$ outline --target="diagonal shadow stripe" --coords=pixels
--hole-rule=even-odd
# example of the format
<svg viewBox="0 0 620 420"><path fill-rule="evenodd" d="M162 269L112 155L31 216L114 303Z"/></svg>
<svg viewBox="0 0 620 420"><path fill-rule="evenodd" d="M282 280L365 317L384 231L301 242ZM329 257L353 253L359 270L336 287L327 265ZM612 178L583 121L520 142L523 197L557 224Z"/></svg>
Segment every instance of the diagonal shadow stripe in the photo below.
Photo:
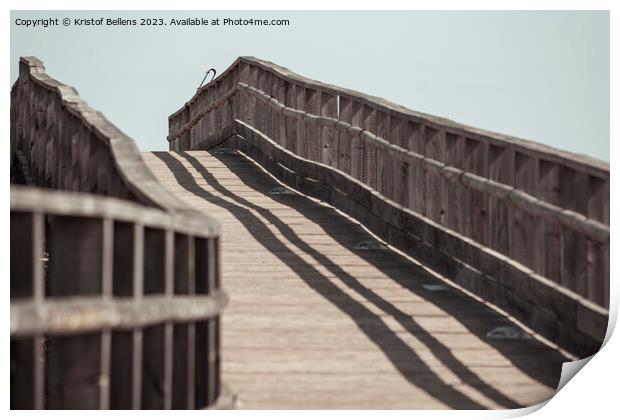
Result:
<svg viewBox="0 0 620 420"><path fill-rule="evenodd" d="M227 210L244 225L253 238L278 257L281 261L292 269L298 268L297 273L306 284L349 316L369 339L373 341L405 379L438 400L453 408L460 409L484 409L485 407L441 380L406 343L389 328L380 317L374 314L339 288L312 266L279 240L260 218L239 204L228 201L211 193L198 185L181 161L189 155L177 158L172 153L164 152L153 153L168 166L180 186L199 197ZM202 176L209 182L213 182L214 178L203 170Z"/></svg>
<svg viewBox="0 0 620 420"><path fill-rule="evenodd" d="M193 156L187 153L181 152L181 156L183 156L213 189L243 205L253 209L271 223L289 240L307 254L311 256L344 283L386 313L393 317L405 330L418 339L462 381L478 390L488 398L505 407L510 408L520 407L519 403L504 394L487 383L458 359L454 355L450 349L429 333L409 315L405 313L357 280L326 255L321 253L301 239L293 229L267 209L257 205L227 189ZM238 176L241 181L251 188L238 169L226 164L228 160L218 156L214 156ZM324 209L333 213L335 218L344 218L329 209ZM301 210L306 213L313 213L307 211Z"/></svg>
<svg viewBox="0 0 620 420"><path fill-rule="evenodd" d="M357 255L377 268L398 284L438 306L445 312L458 319L465 328L481 340L498 351L516 367L531 378L553 389L557 388L563 363L569 360L559 352L535 340L520 343L519 354L514 354L516 346L514 342L504 342L491 340L486 337L486 332L499 322L489 317L489 324L482 329L480 323L465 317L460 316L459 312L448 302L419 287L410 277L404 277L397 272L384 265L386 253L356 251ZM499 324L512 324L511 321L468 296L459 292L462 298L462 302L473 312L483 307L503 320ZM230 161L214 155L246 185L252 187L252 180L233 166ZM329 236L345 247L351 247L340 232L328 225L323 227ZM317 219L316 213L308 210L299 205L296 210L310 221L320 224L321 220ZM390 252L390 257L402 264L409 262L401 256ZM437 348L438 352L436 356L441 358L450 349ZM503 397L493 398L495 391L490 390L487 396L499 403ZM334 209L325 209L336 217L342 217ZM283 198L272 195L272 199L286 204ZM187 155L196 165L201 166L198 160L191 156ZM457 359L455 364L451 364L455 369L460 365ZM427 344L430 345L435 338L431 336ZM474 383L478 378L469 376ZM408 324L412 329L416 323ZM381 307L384 311L389 312L387 308ZM460 379L466 381L465 376ZM284 224L284 229L289 228Z"/></svg>
<svg viewBox="0 0 620 420"><path fill-rule="evenodd" d="M384 264L387 253L358 251L352 250L361 258L373 265L401 286L424 298L459 320L468 330L480 339L500 352L525 374L551 388L556 389L559 382L563 363L570 360L558 351L543 344L536 340L531 340L519 343L524 352L529 358L517 357L513 355L515 349L519 344L509 341L497 341L487 338L486 334L492 327L497 326L497 322L482 325L482 330L480 323L468 318L463 318L450 302L440 299L434 294L425 290L412 281L410 277L406 277ZM513 325L510 320L470 297L459 292L471 312L484 308L489 313L501 318L504 325ZM351 247L350 243L343 241L342 236L337 234L330 225L324 226L326 233L344 247ZM295 209L306 218L318 224L321 222L314 213L301 206ZM246 185L251 186L246 177L223 159L218 159L239 177ZM403 256L390 252L388 253L397 265L403 265L409 263ZM329 211L337 217L341 217L339 213L329 207ZM276 201L285 202L280 196L271 196ZM494 321L490 316L488 321ZM365 232L362 228L358 230Z"/></svg>

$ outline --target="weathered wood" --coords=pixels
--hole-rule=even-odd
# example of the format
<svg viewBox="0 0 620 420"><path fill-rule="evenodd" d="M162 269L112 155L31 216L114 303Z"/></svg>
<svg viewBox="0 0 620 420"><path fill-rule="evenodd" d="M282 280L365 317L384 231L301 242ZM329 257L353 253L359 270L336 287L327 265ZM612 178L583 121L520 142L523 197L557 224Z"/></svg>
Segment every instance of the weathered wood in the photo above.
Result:
<svg viewBox="0 0 620 420"><path fill-rule="evenodd" d="M538 282L540 277L513 261L492 253L486 248L438 225L384 198L364 184L339 171L322 164L297 157L245 124L238 122L237 130L246 141L237 140L237 146L249 153L270 171L278 169L276 162L289 169L294 176L290 179L282 177L283 181L307 193L332 204L355 217L376 233L430 267L511 313L552 340L558 340L560 345L575 352L594 352L602 340L599 331L579 330L577 324L577 308L582 308L585 302L573 295L569 290L555 285L547 280L534 287L521 279ZM306 189L300 178L311 178L320 182L321 193ZM603 320L608 316L604 308L588 309L589 316ZM557 334L558 322L567 318L565 329L571 333L562 335ZM485 287L480 287L485 276L495 280ZM558 299L573 303L559 305L555 303ZM468 277L460 277L459 272L468 272ZM468 265L462 267L453 258ZM274 172L275 176L283 177L281 172Z"/></svg>
<svg viewBox="0 0 620 420"><path fill-rule="evenodd" d="M92 378L98 378L100 374L100 334L92 333L90 334L67 337L51 337L46 340L46 345L50 351L46 354L46 374L47 380L45 408L54 409L99 409L99 383ZM79 363L75 363L75 357L80 354Z"/></svg>
<svg viewBox="0 0 620 420"><path fill-rule="evenodd" d="M338 140L338 132L333 128L326 126L322 126L319 133L320 143L320 161L331 166L337 166ZM338 118L338 97L326 92L320 92L320 115L325 117Z"/></svg>
<svg viewBox="0 0 620 420"><path fill-rule="evenodd" d="M297 152L297 120L291 116L283 116L284 133L282 136L286 143L286 147L290 150ZM288 107L297 108L297 98L296 85L286 82L284 84L284 99L283 103Z"/></svg>
<svg viewBox="0 0 620 420"><path fill-rule="evenodd" d="M320 128L313 122L306 122L305 127L305 133L306 153L305 157L312 160L319 161L320 159L320 144L318 135ZM306 121L305 117L309 114L313 116L319 115L320 111L320 104L321 92L313 89L309 89L305 88L305 105L303 109L308 113L304 117L304 121Z"/></svg>
<svg viewBox="0 0 620 420"><path fill-rule="evenodd" d="M301 86L317 88L323 91L338 95L342 98L347 98L371 105L378 109L390 112L392 116L397 116L418 124L427 124L437 127L444 127L448 131L456 135L460 135L479 140L504 148L511 148L518 151L538 154L542 157L572 168L581 171L591 174L603 175L609 171L609 164L591 158L562 151L520 139L467 126L442 118L416 112L382 99L346 89L312 80L298 75L287 69L269 62L251 57L240 57L228 69L222 73L220 77L225 77L229 70L234 69L239 63L243 63L256 71L260 69L268 71L282 79ZM188 105L199 99L201 92L190 99ZM174 119L182 112L183 108L170 117ZM255 82L249 85L256 86Z"/></svg>
<svg viewBox="0 0 620 420"><path fill-rule="evenodd" d="M105 118L82 100L75 89L61 83L47 75L42 62L34 57L21 57L20 62L20 76L11 91L11 108L15 119L11 127L11 150L15 153L21 150L26 156L36 184L50 188L96 193L134 201L154 207L171 211L186 211L187 207L168 193L155 179L143 163L135 143ZM188 119L190 108L182 112L183 119ZM178 128L179 124L172 122L168 125ZM181 150L191 146L187 142ZM11 160L16 159L13 153Z"/></svg>
<svg viewBox="0 0 620 420"><path fill-rule="evenodd" d="M491 248L523 264L528 268L557 282L563 277L580 277L570 285L560 283L588 298L594 288L588 281L595 275L587 260L604 262L602 258L595 259L592 246L579 242L574 245L562 245L563 230L604 243L609 237L608 227L575 212L584 210L583 206L568 206L568 210L559 206L572 199L565 192L561 200L556 198L558 168L574 168L545 155L546 162L540 163L539 152L521 148L522 144L494 142L468 132L464 137L448 127L409 121L404 130L393 114L387 114L368 101L353 101L345 95L339 95L338 100L343 103L344 115L337 120L319 115L307 99L296 109L286 105L247 84L240 84L240 88L267 106L270 111L297 118L307 127L305 146L315 151L323 130L334 128L345 138L337 144L346 150L346 135L351 135L351 173L353 173L354 139L359 138L361 149L359 179L387 200L403 200L394 196L394 177L406 180L408 206L415 212L475 241L479 246ZM317 190L318 184L311 189L324 201L337 200L339 206L371 229L386 232L385 221L398 220L398 214L387 212L381 204L362 196L352 197L341 184L335 187L347 196L368 207L370 211L360 211L350 202ZM298 179L278 165L290 168L290 161L279 156L267 164L276 176L310 187L310 183ZM465 261L488 276L497 264L487 265L488 258L479 259L467 254ZM412 234L432 246L437 247L437 237L427 228ZM329 167L346 171L339 150L337 161L328 163ZM502 296L492 298L515 310L521 310ZM394 156L407 156L402 169L398 170ZM579 262L560 263L576 251ZM325 161L325 156L312 156L309 151L304 157L317 161ZM449 256L456 243L451 238L447 251ZM306 179L317 179L316 174L305 172ZM324 183L335 185L333 177L327 176ZM405 244L390 233L392 243ZM316 92L308 83L304 91ZM469 283L471 290L478 289L477 285ZM391 129L393 119L397 128ZM398 145L405 144L409 150Z"/></svg>
<svg viewBox="0 0 620 420"><path fill-rule="evenodd" d="M354 160L354 154L352 136L348 131L345 132L337 132L337 158L336 167L348 174L352 175L352 161L358 161L357 156ZM352 102L339 97L338 102L338 119L344 123L351 124L352 118Z"/></svg>
<svg viewBox="0 0 620 420"><path fill-rule="evenodd" d="M186 324L221 315L227 297L220 289L215 269L207 280L206 267L217 267L212 258L220 258L216 252L206 252L206 243L219 233L209 221L205 221L198 212L172 213L109 197L99 197L86 194L11 186L12 226L21 226L22 242L31 263L14 265L10 283L28 281L30 287L12 287L11 318L11 338L30 345L13 345L12 360L23 368L11 378L13 392L26 393L30 398L12 400L12 407L33 408L89 408L93 409L172 408L175 379L173 357L174 349L172 323ZM205 251L201 258L203 282L215 284L204 296L174 296L174 236L194 239L196 234ZM219 396L219 366L211 364L205 370L193 374L196 380L212 383L207 404L215 404ZM207 342L195 342L196 350L208 356L209 360L219 360L211 351L221 351ZM187 408L188 387L181 387L185 404L181 408ZM179 257L188 260L188 253Z"/></svg>
<svg viewBox="0 0 620 420"><path fill-rule="evenodd" d="M480 192L493 195L502 198L509 198L512 203L534 215L552 219L576 229L587 235L594 235L598 238L604 239L608 237L608 228L597 222L583 217L569 210L563 210L558 207L542 201L520 190L515 189L504 184L487 179L472 172L466 172L460 177L466 186ZM426 170L432 170L434 175L439 171L443 172L442 176L447 179L454 178L453 173L459 171L458 169L415 153L405 151L397 146L391 145L385 140L378 137L366 130L343 123L333 119L317 116L300 111L283 107L260 91L246 85L241 85L241 87L262 100L267 101L270 106L275 107L284 112L303 115L303 120L313 126L324 124L359 135L365 142L377 146L373 149L382 148L390 153L404 153L422 162ZM467 165L471 170L486 173L478 159L466 159ZM470 151L480 148L470 141ZM525 184L530 181L525 180L520 183ZM485 214L487 210L483 209L481 213ZM531 191L538 190L532 187Z"/></svg>
<svg viewBox="0 0 620 420"><path fill-rule="evenodd" d="M255 59L241 58L217 79L198 90L195 96L169 120L171 150L209 149L233 135L229 143L243 151L284 182L351 215L376 234L454 282L502 308L544 336L582 357L600 347L607 320L609 299L609 166L597 161L410 111L379 99L305 79L275 65ZM91 292L108 296L107 280L111 275L110 262L124 259L106 248L106 238L120 248L123 237L131 241L123 247L137 250L128 263L134 266L134 285L125 291L115 276L110 285L113 295L133 294L139 303L144 293L169 293L172 272L181 274L180 289L186 281L188 294L210 292L217 261L217 227L207 229L210 235L194 238L193 227L175 230L174 245L187 243L187 266L168 263L169 226L200 216L160 187L136 155L135 145L80 99L76 92L48 77L37 60L24 58L18 82L12 92L12 107L11 150L13 160L20 149L32 164L32 178L38 185L110 195L164 209L175 216L138 211L142 219L96 221L92 226L108 226L99 234L91 235L83 250L93 249L95 275L90 277L99 288ZM182 406L191 408L214 402L219 392L219 321L207 322L190 322L178 342L169 324L134 331L127 344L104 331L97 335L97 366L85 364L87 373L107 376L107 360L125 363L133 379L130 404L133 408ZM107 387L84 387L84 404L107 408ZM169 350L179 347L188 361L181 367L171 364ZM68 383L80 383L83 371L67 369ZM185 382L186 399L170 390L171 383ZM62 230L65 204L55 203ZM53 390L53 404L63 406L64 396ZM109 406L124 405L112 389ZM57 358L45 370L59 369L66 362ZM82 227L67 242L78 240L90 228ZM119 358L119 350L134 355L127 363ZM199 258L205 254L216 258L212 265ZM33 353L43 354L41 336ZM146 353L149 346L159 349L154 355ZM88 213L92 210L83 206L77 213ZM291 84L295 87L292 97L286 88ZM151 216L162 225L152 226ZM42 279L33 287L42 290ZM174 376L179 367L186 373ZM90 202L82 197L71 201ZM294 269L303 268L297 260ZM319 220L326 227L331 221Z"/></svg>
<svg viewBox="0 0 620 420"><path fill-rule="evenodd" d="M268 193L280 185L240 155L218 155L197 151L178 154L145 153L145 159L159 179L183 200L218 217L223 226L222 247L223 274L234 298L223 320L223 377L239 394L241 408L392 408L483 407L518 406L546 394L542 371L564 359L535 340L495 343L483 337L490 328L507 319L453 288L441 293L425 292L424 285L438 280L390 250L358 251L352 247L369 235L353 221L299 194L277 196ZM249 133L244 133L238 149L253 154L265 169L299 183L294 186L315 185L299 176L303 171L318 177L320 190L326 191L325 180L338 187L345 186L326 166L305 160L310 165L325 167L326 171L294 164L296 156L287 157L286 149L274 142L273 149L260 145ZM328 201L352 190L348 189L323 195ZM548 377L559 375L559 368L553 368ZM491 388L476 385L483 382Z"/></svg>
<svg viewBox="0 0 620 420"><path fill-rule="evenodd" d="M293 118L296 122L296 152L299 156L306 157L308 152L307 149L308 145L304 138L306 138L305 123L301 118ZM306 89L302 86L296 85L295 88L296 99L296 104L295 109L302 109L305 107L306 99ZM256 101L257 99L253 97L253 100ZM252 84L247 84L250 86Z"/></svg>

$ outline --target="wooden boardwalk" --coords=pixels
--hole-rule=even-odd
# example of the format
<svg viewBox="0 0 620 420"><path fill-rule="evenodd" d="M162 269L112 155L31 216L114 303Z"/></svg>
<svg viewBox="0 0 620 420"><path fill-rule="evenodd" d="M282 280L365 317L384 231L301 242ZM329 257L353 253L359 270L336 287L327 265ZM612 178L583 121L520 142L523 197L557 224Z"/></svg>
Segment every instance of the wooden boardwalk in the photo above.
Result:
<svg viewBox="0 0 620 420"><path fill-rule="evenodd" d="M176 153L156 152L143 154L144 160L165 187L188 203L216 218L222 223L222 281L232 300L222 320L223 382L238 395L241 408L491 408L527 406L549 398L555 390L565 357L534 339L500 340L487 338L487 333L497 327L512 325L506 318L457 289L429 290L441 283L422 268L389 249L357 250L354 245L372 238L360 225L330 208L298 194L276 195L268 193L281 185L239 154L212 154L202 151Z"/></svg>

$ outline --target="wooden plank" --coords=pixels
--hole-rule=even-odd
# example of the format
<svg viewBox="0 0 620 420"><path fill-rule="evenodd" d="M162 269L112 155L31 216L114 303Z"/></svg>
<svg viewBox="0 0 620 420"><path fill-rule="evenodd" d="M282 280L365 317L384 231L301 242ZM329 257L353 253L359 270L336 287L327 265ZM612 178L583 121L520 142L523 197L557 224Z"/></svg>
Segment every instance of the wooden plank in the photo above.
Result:
<svg viewBox="0 0 620 420"><path fill-rule="evenodd" d="M588 261L594 268L590 270L588 278L589 288L589 296L592 300L605 308L609 308L610 303L610 254L609 241L598 245L590 244L589 255Z"/></svg>
<svg viewBox="0 0 620 420"><path fill-rule="evenodd" d="M364 176L363 154L364 150L362 141L358 135L352 135L351 140L351 175L357 179L362 180ZM351 118L350 123L354 126L361 127L363 123L363 105L357 102L353 101L351 103Z"/></svg>
<svg viewBox="0 0 620 420"><path fill-rule="evenodd" d="M590 196L588 203L588 217L606 224L609 224L610 206L609 208L610 187L609 180L593 176L588 176L588 180Z"/></svg>
<svg viewBox="0 0 620 420"><path fill-rule="evenodd" d="M393 170L394 188L394 192L393 199L399 204L403 206L407 206L409 201L408 193L409 191L407 183L409 179L410 163L406 160L398 156L393 159L394 166Z"/></svg>
<svg viewBox="0 0 620 420"><path fill-rule="evenodd" d="M444 213L444 225L450 229L460 233L460 223L461 207L459 182L449 181L445 183L445 199L443 207ZM445 133L445 161L448 166L459 167L460 161L462 155L460 151L463 148L459 137L451 133Z"/></svg>
<svg viewBox="0 0 620 420"><path fill-rule="evenodd" d="M248 102L248 106L247 121L250 125L258 127L258 120L257 99L249 94L247 98ZM258 67L252 66L249 71L249 78L247 83L251 86L258 86Z"/></svg>
<svg viewBox="0 0 620 420"><path fill-rule="evenodd" d="M286 148L293 152L297 152L297 120L293 117L283 117L285 127L285 131L284 135ZM284 99L283 103L288 107L296 108L297 102L297 86L288 82L284 84Z"/></svg>
<svg viewBox="0 0 620 420"><path fill-rule="evenodd" d="M540 258L541 261L539 266L540 272L550 279L560 284L564 284L563 279L563 266L565 263L564 242L570 238L564 236L563 228L555 223L543 221L541 225L544 237L544 246L539 248ZM560 167L556 164L542 160L539 163L539 194L546 201L553 204L561 205L562 201L562 197L560 173Z"/></svg>
<svg viewBox="0 0 620 420"><path fill-rule="evenodd" d="M493 249L504 254L509 254L509 241L510 206L503 200L490 196L488 199L489 240L488 245ZM514 151L510 149L489 145L489 178L507 185L514 185Z"/></svg>
<svg viewBox="0 0 620 420"><path fill-rule="evenodd" d="M105 298L111 298L113 294L113 274L114 244L114 220L107 218L102 221L103 240L102 249L102 296ZM100 386L99 403L99 408L103 410L109 409L110 405L110 368L111 366L112 338L110 329L106 329L101 332Z"/></svg>
<svg viewBox="0 0 620 420"><path fill-rule="evenodd" d="M338 135L336 131L327 127L322 127L319 129L320 143L320 162L333 167L337 167L337 159L338 153L337 149ZM320 93L320 115L325 117L338 118L338 97L322 90Z"/></svg>
<svg viewBox="0 0 620 420"><path fill-rule="evenodd" d="M444 202L446 198L446 192L445 179L439 174L435 172L426 171L425 176L425 185L426 216L439 223L445 224L445 213ZM428 126L425 129L425 140L426 145L424 155L429 158L439 162L445 162L445 133Z"/></svg>
<svg viewBox="0 0 620 420"><path fill-rule="evenodd" d="M306 145L306 154L304 157L313 161L320 161L320 155L319 129L315 124L306 123L305 128L305 136L304 140ZM320 102L321 92L316 90L305 88L305 101L302 109L306 112L313 115L318 115L320 112Z"/></svg>
<svg viewBox="0 0 620 420"><path fill-rule="evenodd" d="M392 159L388 150L384 148L377 148L376 156L377 174L377 190L383 195L389 198L393 197L393 191L394 176ZM381 138L385 139L389 141L389 114L378 112L376 115L376 135Z"/></svg>
<svg viewBox="0 0 620 420"><path fill-rule="evenodd" d="M511 215L511 223L509 237L510 248L509 255L516 260L537 271L539 267L540 256L537 250L536 243L540 243L539 228L540 224L537 220L527 216L525 212L514 208ZM519 153L515 153L515 188L519 189L536 196L538 191L539 169L538 159Z"/></svg>
<svg viewBox="0 0 620 420"><path fill-rule="evenodd" d="M140 409L142 402L143 340L143 332L140 328L132 332L132 357L131 364L132 370L131 409ZM133 296L134 300L138 301L142 299L144 288L144 257L145 253L144 236L144 226L136 224L133 227L133 277L132 281L133 285Z"/></svg>
<svg viewBox="0 0 620 420"><path fill-rule="evenodd" d="M470 237L483 245L487 245L489 233L488 230L488 195L477 191L471 191L471 230ZM463 161L465 171L473 173L483 177L488 177L488 145L473 139L465 138L464 158Z"/></svg>
<svg viewBox="0 0 620 420"><path fill-rule="evenodd" d="M363 180L364 183L375 189L377 188L377 147L369 142L362 142ZM376 110L368 105L363 105L362 110L362 118L363 118L361 127L372 133L376 133Z"/></svg>
<svg viewBox="0 0 620 420"><path fill-rule="evenodd" d="M406 159L395 155L393 159L394 182L392 186L393 192L393 197L396 202L403 206L408 206L408 188L407 184L409 168L409 165ZM400 118L390 115L390 134L389 136L392 142L406 149L408 145L408 139L404 127L406 122Z"/></svg>
<svg viewBox="0 0 620 420"><path fill-rule="evenodd" d="M298 119L296 125L296 145L295 149L297 154L302 157L306 158L308 157L307 144L305 139L306 135L305 123L302 119ZM295 91L296 99L296 109L305 109L306 103L306 90L302 86L296 85Z"/></svg>

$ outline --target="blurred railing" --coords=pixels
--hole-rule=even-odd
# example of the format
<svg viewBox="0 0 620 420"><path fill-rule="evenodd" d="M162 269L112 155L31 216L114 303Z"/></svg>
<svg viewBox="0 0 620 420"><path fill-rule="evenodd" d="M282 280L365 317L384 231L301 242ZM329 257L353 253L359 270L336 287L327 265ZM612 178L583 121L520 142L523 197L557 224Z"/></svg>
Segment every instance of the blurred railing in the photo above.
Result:
<svg viewBox="0 0 620 420"><path fill-rule="evenodd" d="M74 89L46 76L42 63L34 58L21 58L20 75L11 92L11 179L45 188L11 185L11 408L90 409L204 408L218 406L227 396L220 383L220 315L227 300L219 281L219 223L181 202L161 186L143 162L134 142L81 100Z"/></svg>
<svg viewBox="0 0 620 420"><path fill-rule="evenodd" d="M190 101L168 119L170 150L208 149L228 139L285 181L312 195L317 195L359 219L381 237L446 277L503 309L559 345L578 355L589 355L599 348L606 331L609 301L609 164L519 139L469 127L444 119L415 112L384 100L307 79L274 64L243 56L212 82L200 89Z"/></svg>

